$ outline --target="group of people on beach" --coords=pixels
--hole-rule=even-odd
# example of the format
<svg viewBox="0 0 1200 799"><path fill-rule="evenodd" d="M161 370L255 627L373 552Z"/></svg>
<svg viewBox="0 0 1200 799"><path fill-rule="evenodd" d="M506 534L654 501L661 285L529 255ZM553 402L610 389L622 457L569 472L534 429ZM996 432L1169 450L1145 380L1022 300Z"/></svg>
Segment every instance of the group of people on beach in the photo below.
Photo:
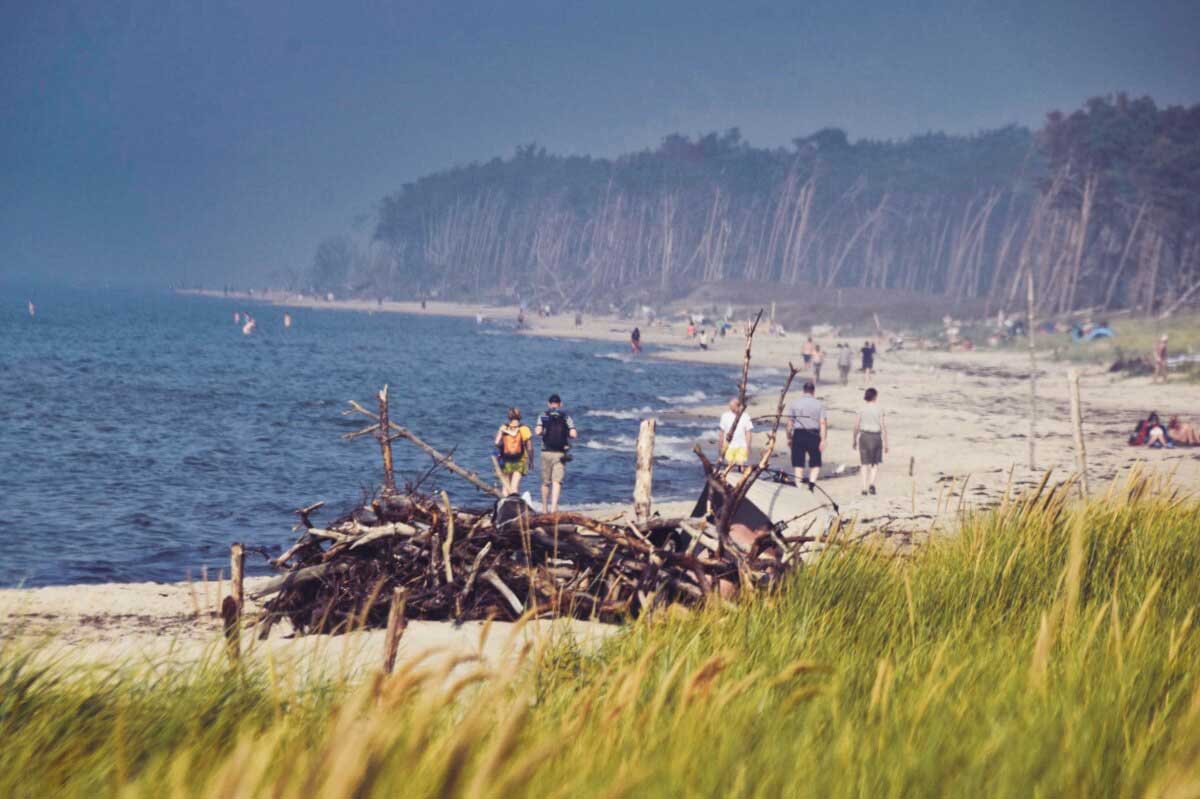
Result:
<svg viewBox="0 0 1200 799"><path fill-rule="evenodd" d="M814 384L820 384L822 367L825 359L825 353L810 335L802 345L801 352L804 368L811 373ZM839 374L840 385L848 385L850 372L853 364L853 351L848 344L839 342L836 346L837 351L836 362ZM861 360L861 370L868 381L873 376L876 347L873 341L867 339L860 350Z"/></svg>
<svg viewBox="0 0 1200 799"><path fill-rule="evenodd" d="M496 456L505 495L520 494L521 479L529 472L533 457L533 437L541 438L540 468L542 511L549 513L557 512L567 464L571 459L569 451L578 434L573 418L563 409L561 397L556 393L548 398L546 410L540 415L533 431L523 423L521 410L516 407L509 407L506 422L500 426L494 438Z"/></svg>
<svg viewBox="0 0 1200 799"><path fill-rule="evenodd" d="M816 483L820 476L828 434L827 413L823 402L815 397L816 385L810 380L804 383L801 396L790 401L785 410L786 426L796 484ZM885 410L878 403L879 392L873 386L864 392L863 402L856 415L852 437L852 449L858 451L861 463L862 495L875 494L878 468L889 449ZM738 398L734 398L719 420L719 445L721 460L738 470L748 466L754 423Z"/></svg>

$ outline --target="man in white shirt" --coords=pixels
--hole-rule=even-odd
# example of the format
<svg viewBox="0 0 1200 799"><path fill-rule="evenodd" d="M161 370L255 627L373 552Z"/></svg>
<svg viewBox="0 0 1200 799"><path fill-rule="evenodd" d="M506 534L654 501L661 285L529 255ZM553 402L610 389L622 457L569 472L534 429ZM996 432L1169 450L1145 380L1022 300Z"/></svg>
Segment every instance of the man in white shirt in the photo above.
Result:
<svg viewBox="0 0 1200 799"><path fill-rule="evenodd" d="M720 419L720 427L719 448L722 460L727 463L738 466L745 466L748 462L753 428L750 415L744 412L738 397L730 401L729 410L723 413Z"/></svg>

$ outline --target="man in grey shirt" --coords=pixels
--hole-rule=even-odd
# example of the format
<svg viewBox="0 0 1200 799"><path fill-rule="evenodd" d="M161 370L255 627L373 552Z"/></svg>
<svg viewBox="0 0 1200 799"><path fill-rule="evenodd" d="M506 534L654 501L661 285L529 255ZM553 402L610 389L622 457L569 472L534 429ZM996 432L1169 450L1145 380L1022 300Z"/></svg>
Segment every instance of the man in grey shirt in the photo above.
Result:
<svg viewBox="0 0 1200 799"><path fill-rule="evenodd" d="M824 405L815 398L815 385L809 380L803 386L803 394L800 398L792 400L787 407L787 428L791 442L792 464L795 470L795 478L798 485L807 482L816 482L819 477L827 431L827 420ZM806 465L809 473L805 476Z"/></svg>

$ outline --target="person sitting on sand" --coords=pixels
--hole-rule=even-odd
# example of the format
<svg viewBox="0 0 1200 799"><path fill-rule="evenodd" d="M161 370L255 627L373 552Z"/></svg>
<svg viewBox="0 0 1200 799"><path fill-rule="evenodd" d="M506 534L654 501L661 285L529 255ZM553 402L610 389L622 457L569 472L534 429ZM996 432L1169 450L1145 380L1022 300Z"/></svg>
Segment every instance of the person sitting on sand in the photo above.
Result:
<svg viewBox="0 0 1200 799"><path fill-rule="evenodd" d="M748 462L751 445L753 427L750 415L744 412L739 399L735 397L729 402L729 409L722 414L719 421L720 434L719 439L719 452L723 461L736 467L744 467Z"/></svg>
<svg viewBox="0 0 1200 799"><path fill-rule="evenodd" d="M1129 440L1130 445L1139 446L1143 445L1153 448L1173 447L1174 445L1166 429L1162 424L1156 412L1151 412L1147 418L1140 422L1134 434Z"/></svg>
<svg viewBox="0 0 1200 799"><path fill-rule="evenodd" d="M876 481L879 465L882 461L882 457L888 450L887 431L884 411L877 403L878 391L873 387L867 389L864 394L864 404L858 413L852 438L852 449L857 449L860 453L862 484L862 495L876 494Z"/></svg>
<svg viewBox="0 0 1200 799"><path fill-rule="evenodd" d="M1167 427L1167 435L1177 444L1188 446L1200 446L1200 433L1193 424L1181 421L1178 416L1173 416L1169 421Z"/></svg>
<svg viewBox="0 0 1200 799"><path fill-rule="evenodd" d="M505 495L518 494L522 476L528 473L532 450L532 432L529 427L521 424L521 410L511 406L508 410L508 421L498 429L493 443L497 448L501 465L502 488Z"/></svg>

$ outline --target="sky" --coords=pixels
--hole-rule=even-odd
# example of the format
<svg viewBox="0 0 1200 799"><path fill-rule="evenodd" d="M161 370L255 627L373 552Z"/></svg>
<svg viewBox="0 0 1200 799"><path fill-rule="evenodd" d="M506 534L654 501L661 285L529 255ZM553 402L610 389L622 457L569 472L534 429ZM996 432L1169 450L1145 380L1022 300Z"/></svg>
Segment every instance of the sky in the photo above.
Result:
<svg viewBox="0 0 1200 799"><path fill-rule="evenodd" d="M930 131L969 133L1013 123L1037 127L1049 109L1074 109L1089 97L1120 91L1152 96L1162 105L1200 103L1200 1L987 0L791 2L584 2L373 2L110 0L0 0L0 277L80 284L266 285L284 269L306 269L321 238L348 232L367 237L379 199L411 180L446 167L512 154L518 145L536 142L553 152L610 156L654 146L669 133L697 134L737 127L756 146L778 146L824 127L843 127L854 138L899 138Z"/></svg>

